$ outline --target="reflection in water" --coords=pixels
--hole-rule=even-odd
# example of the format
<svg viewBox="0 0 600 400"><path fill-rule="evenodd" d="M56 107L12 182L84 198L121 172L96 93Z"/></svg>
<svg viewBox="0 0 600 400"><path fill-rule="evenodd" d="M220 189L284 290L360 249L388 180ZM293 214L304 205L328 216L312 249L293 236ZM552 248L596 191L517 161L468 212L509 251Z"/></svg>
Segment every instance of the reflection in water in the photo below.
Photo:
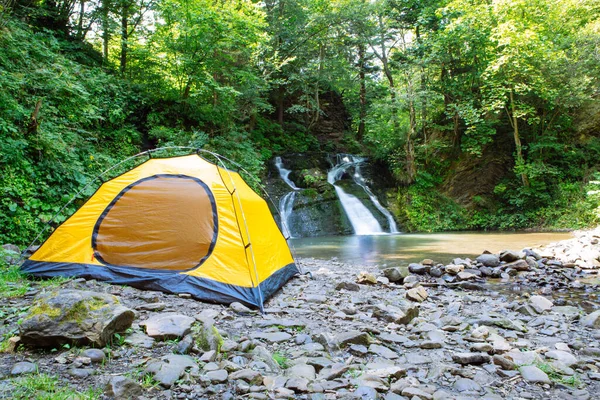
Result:
<svg viewBox="0 0 600 400"><path fill-rule="evenodd" d="M535 247L574 237L569 233L481 233L467 232L467 233L406 234L362 236L346 236L299 238L291 240L297 257L312 257L322 259L329 259L335 256L341 261L359 264L379 264L400 265L412 262L418 262L426 258L432 258L435 262L448 263L455 257L475 257L484 251L497 252L504 249L520 250L525 247Z"/></svg>

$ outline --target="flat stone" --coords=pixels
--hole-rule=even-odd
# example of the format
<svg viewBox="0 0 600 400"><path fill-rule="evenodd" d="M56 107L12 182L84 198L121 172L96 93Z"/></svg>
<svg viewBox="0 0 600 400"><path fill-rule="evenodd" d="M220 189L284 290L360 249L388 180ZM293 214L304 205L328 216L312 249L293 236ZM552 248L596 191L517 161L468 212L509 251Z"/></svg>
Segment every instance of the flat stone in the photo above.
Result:
<svg viewBox="0 0 600 400"><path fill-rule="evenodd" d="M295 364L286 371L289 378L305 378L309 380L314 380L316 376L316 372L314 366L307 364Z"/></svg>
<svg viewBox="0 0 600 400"><path fill-rule="evenodd" d="M528 271L530 268L529 262L528 264L527 261L519 259L515 261L508 263L503 267L507 269L511 269L517 271Z"/></svg>
<svg viewBox="0 0 600 400"><path fill-rule="evenodd" d="M35 373L39 370L36 364L30 362L22 361L24 362L19 362L13 365L11 369L10 374L14 376L28 374Z"/></svg>
<svg viewBox="0 0 600 400"><path fill-rule="evenodd" d="M166 313L155 315L139 324L145 327L147 335L157 340L168 340L181 338L190 333L192 324L195 322L195 318L190 317L182 314L170 313Z"/></svg>
<svg viewBox="0 0 600 400"><path fill-rule="evenodd" d="M366 370L365 374L381 378L388 379L395 378L393 379L398 379L406 375L407 369L400 366L382 363L370 363L366 365Z"/></svg>
<svg viewBox="0 0 600 400"><path fill-rule="evenodd" d="M95 349L91 348L93 349L87 349L82 352L81 355L90 359L92 363L102 363L106 358L105 354L102 350L98 349Z"/></svg>
<svg viewBox="0 0 600 400"><path fill-rule="evenodd" d="M266 319L264 320L260 320L255 322L257 327L264 328L273 326L287 328L302 328L306 327L306 322L298 319Z"/></svg>
<svg viewBox="0 0 600 400"><path fill-rule="evenodd" d="M504 355L509 358L518 366L528 365L543 361L539 354L534 351L524 351L512 350Z"/></svg>
<svg viewBox="0 0 600 400"><path fill-rule="evenodd" d="M247 382L251 384L258 384L262 383L263 378L261 374L257 371L250 369L243 369L238 371L234 372L229 375L229 380L242 380Z"/></svg>
<svg viewBox="0 0 600 400"><path fill-rule="evenodd" d="M352 291L356 292L360 291L360 286L357 284L353 282L341 282L337 284L335 289L339 291L340 290Z"/></svg>
<svg viewBox="0 0 600 400"><path fill-rule="evenodd" d="M161 358L161 360L156 360L149 362L146 368L146 372L152 374L155 380L164 387L169 388L180 378L187 369L197 370L198 368L196 362L190 356L170 354Z"/></svg>
<svg viewBox="0 0 600 400"><path fill-rule="evenodd" d="M451 265L446 265L445 270L448 274L452 275L456 275L461 272L465 269L465 266L464 265L460 265L450 264Z"/></svg>
<svg viewBox="0 0 600 400"><path fill-rule="evenodd" d="M477 275L474 274L469 272L464 271L457 273L457 277L459 281L463 281L472 280L477 278Z"/></svg>
<svg viewBox="0 0 600 400"><path fill-rule="evenodd" d="M582 325L589 328L600 328L600 310L597 310L583 317L581 320Z"/></svg>
<svg viewBox="0 0 600 400"><path fill-rule="evenodd" d="M475 365L482 364L486 363L490 361L490 355L483 353L459 353L451 355L453 361L463 365L471 364Z"/></svg>
<svg viewBox="0 0 600 400"><path fill-rule="evenodd" d="M373 317L398 324L408 324L415 318L419 316L419 310L418 306L410 304L405 304L402 308L394 306L388 305L379 305L374 308L373 313Z"/></svg>
<svg viewBox="0 0 600 400"><path fill-rule="evenodd" d="M226 370L222 369L217 369L219 370L210 371L205 374L206 377L212 382L220 383L225 382L226 382L229 376L228 372Z"/></svg>
<svg viewBox="0 0 600 400"><path fill-rule="evenodd" d="M135 332L127 337L124 342L135 347L140 347L149 349L152 348L155 341L155 339L143 333L139 332Z"/></svg>
<svg viewBox="0 0 600 400"><path fill-rule="evenodd" d="M547 374L537 367L532 365L521 366L520 371L522 376L525 381L533 383L541 383L550 384L551 382Z"/></svg>
<svg viewBox="0 0 600 400"><path fill-rule="evenodd" d="M388 359L395 359L399 357L397 353L388 348L384 346L375 344L371 344L369 347L368 351L371 353L381 356Z"/></svg>
<svg viewBox="0 0 600 400"><path fill-rule="evenodd" d="M508 263L513 262L518 260L522 257L521 256L518 252L510 250L505 250L501 251L499 256L500 260Z"/></svg>
<svg viewBox="0 0 600 400"><path fill-rule="evenodd" d="M309 391L308 384L309 384L309 380L305 378L289 378L285 385L286 388L298 393L307 392Z"/></svg>
<svg viewBox="0 0 600 400"><path fill-rule="evenodd" d="M493 353L494 349L492 345L484 342L485 343L476 343L472 344L470 349L474 352L478 352Z"/></svg>
<svg viewBox="0 0 600 400"><path fill-rule="evenodd" d="M71 376L72 376L76 378L82 379L86 378L90 376L94 373L94 370L90 368L72 368L67 371L67 373Z"/></svg>
<svg viewBox="0 0 600 400"><path fill-rule="evenodd" d="M270 343L277 343L287 341L293 336L285 332L255 332L250 334L251 339L257 339L266 341Z"/></svg>
<svg viewBox="0 0 600 400"><path fill-rule="evenodd" d="M373 341L372 337L366 332L356 331L351 331L347 332L341 333L334 337L333 341L337 346L342 347L346 345L352 344L367 345L371 344Z"/></svg>
<svg viewBox="0 0 600 400"><path fill-rule="evenodd" d="M362 399L377 399L378 397L377 392L374 387L366 386L358 386L354 392L353 393L353 398Z"/></svg>
<svg viewBox="0 0 600 400"><path fill-rule="evenodd" d="M134 381L126 377L122 376L112 376L107 382L105 387L104 394L108 396L117 400L121 400L134 399L142 395L143 391L141 385Z"/></svg>
<svg viewBox="0 0 600 400"><path fill-rule="evenodd" d="M229 308L237 314L242 315L248 315L257 314L257 311L253 310L238 302L232 302L229 306Z"/></svg>
<svg viewBox="0 0 600 400"><path fill-rule="evenodd" d="M166 308L166 304L161 302L156 302L158 303L147 303L136 306L136 310L147 311L161 311L165 309Z"/></svg>
<svg viewBox="0 0 600 400"><path fill-rule="evenodd" d="M372 274L366 272L362 272L357 276L356 281L356 283L360 284L364 284L371 285L377 284L377 278Z"/></svg>
<svg viewBox="0 0 600 400"><path fill-rule="evenodd" d="M310 294L304 296L304 301L308 302L309 303L321 304L327 302L328 298L324 295Z"/></svg>
<svg viewBox="0 0 600 400"><path fill-rule="evenodd" d="M428 293L426 289L425 288L421 286L417 286L417 287L410 289L406 292L406 298L413 301L420 302L424 301L428 297Z"/></svg>
<svg viewBox="0 0 600 400"><path fill-rule="evenodd" d="M402 390L401 394L406 397L412 399L431 400L433 399L433 395L417 387L410 386Z"/></svg>
<svg viewBox="0 0 600 400"><path fill-rule="evenodd" d="M559 350L552 350L545 353L545 357L548 358L559 361L561 363L569 367L575 365L578 361L574 355L568 352Z"/></svg>
<svg viewBox="0 0 600 400"><path fill-rule="evenodd" d="M471 379L465 378L460 378L455 381L454 386L455 389L460 392L469 391L476 391L478 392L482 390L481 386L478 383Z"/></svg>

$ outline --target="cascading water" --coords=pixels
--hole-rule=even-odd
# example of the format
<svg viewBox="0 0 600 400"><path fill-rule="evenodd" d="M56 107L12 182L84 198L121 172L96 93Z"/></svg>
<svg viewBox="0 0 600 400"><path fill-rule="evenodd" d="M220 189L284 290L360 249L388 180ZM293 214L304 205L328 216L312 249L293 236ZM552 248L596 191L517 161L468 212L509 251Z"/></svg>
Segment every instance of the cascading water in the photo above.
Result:
<svg viewBox="0 0 600 400"><path fill-rule="evenodd" d="M382 227L366 206L355 196L347 193L335 183L340 180L343 175L349 168L354 167L360 162L365 160L355 161L354 156L346 155L338 155L336 164L328 173L328 183L334 186L339 199L356 235L362 235L379 234L384 233Z"/></svg>
<svg viewBox="0 0 600 400"><path fill-rule="evenodd" d="M358 161L355 167L355 172L353 176L353 180L367 193L370 199L377 209L385 216L388 221L390 233L399 233L396 223L393 217L389 211L384 207L380 203L377 198L367 185L366 186L365 180L361 173L360 165L364 160L357 157L354 158Z"/></svg>
<svg viewBox="0 0 600 400"><path fill-rule="evenodd" d="M289 219L293 211L293 206L297 191L300 190L289 178L290 170L284 168L282 159L279 156L275 158L275 165L279 172L281 179L293 190L281 197L279 204L279 210L281 218L281 222L283 233L285 237L292 237L292 233L289 226Z"/></svg>

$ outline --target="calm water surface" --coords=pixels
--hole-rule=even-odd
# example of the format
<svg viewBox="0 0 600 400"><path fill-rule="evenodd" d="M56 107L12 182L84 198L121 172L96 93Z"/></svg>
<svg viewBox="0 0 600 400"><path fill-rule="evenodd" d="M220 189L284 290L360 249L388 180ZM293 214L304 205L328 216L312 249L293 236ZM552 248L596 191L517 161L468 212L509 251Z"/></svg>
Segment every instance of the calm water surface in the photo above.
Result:
<svg viewBox="0 0 600 400"><path fill-rule="evenodd" d="M520 250L526 247L535 247L574 237L571 233L496 233L462 232L460 233L404 234L361 236L343 236L300 238L290 240L296 257L312 257L320 259L328 259L335 257L341 261L357 264L378 264L401 265L413 262L418 262L426 258L432 258L435 262L448 263L455 257L475 257L484 251L497 252L504 249Z"/></svg>

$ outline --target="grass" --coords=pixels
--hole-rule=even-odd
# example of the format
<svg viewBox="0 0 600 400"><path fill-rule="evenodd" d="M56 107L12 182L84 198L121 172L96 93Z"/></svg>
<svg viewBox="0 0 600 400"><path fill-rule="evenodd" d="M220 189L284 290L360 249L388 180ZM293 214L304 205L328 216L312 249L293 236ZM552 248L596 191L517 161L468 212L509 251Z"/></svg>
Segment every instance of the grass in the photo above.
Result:
<svg viewBox="0 0 600 400"><path fill-rule="evenodd" d="M576 374L569 376L561 374L558 370L554 368L550 363L539 362L534 364L534 365L547 374L549 378L552 382L566 385L574 387L579 387L582 383L578 375Z"/></svg>
<svg viewBox="0 0 600 400"><path fill-rule="evenodd" d="M32 399L39 400L89 400L98 399L103 391L99 389L90 388L83 392L76 391L75 389L62 385L57 377L48 374L38 373L20 378L15 378L10 381L11 386L14 386L14 390L11 393L11 398L18 400L28 400Z"/></svg>
<svg viewBox="0 0 600 400"><path fill-rule="evenodd" d="M283 369L285 369L289 368L290 364L289 363L289 359L279 352L275 352L272 356L273 360Z"/></svg>

